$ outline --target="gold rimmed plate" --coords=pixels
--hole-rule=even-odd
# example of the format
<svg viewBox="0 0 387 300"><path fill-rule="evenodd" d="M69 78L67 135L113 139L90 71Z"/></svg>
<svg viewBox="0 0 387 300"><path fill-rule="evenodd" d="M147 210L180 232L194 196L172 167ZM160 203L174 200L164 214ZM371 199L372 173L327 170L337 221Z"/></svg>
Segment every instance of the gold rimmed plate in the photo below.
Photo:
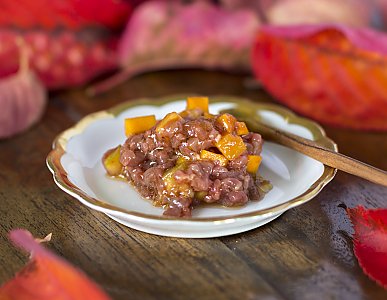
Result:
<svg viewBox="0 0 387 300"><path fill-rule="evenodd" d="M271 181L273 188L261 201L251 201L245 206L231 209L222 207L202 205L194 210L191 218L172 218L162 216L162 208L153 206L150 201L144 199L125 181L108 178L100 160L106 150L121 144L125 141L123 122L125 118L144 115L155 114L158 119L170 112L185 110L185 96L172 96L161 99L140 99L127 102L107 110L88 115L72 127L60 134L53 143L53 149L47 157L47 166L53 174L55 183L64 191L92 209L103 212L113 219L129 227L146 232L166 236L196 238L216 237L238 233L253 229L268 223L289 209L307 202L317 195L326 184L334 177L336 170L291 149L269 142L265 142L262 154L263 159L259 171L263 177ZM233 108L245 111L249 106L249 114L272 126L315 141L337 152L337 145L326 136L322 128L314 122L297 116L287 109L271 104L264 104L229 96L210 97L210 112L217 113L222 110Z"/></svg>

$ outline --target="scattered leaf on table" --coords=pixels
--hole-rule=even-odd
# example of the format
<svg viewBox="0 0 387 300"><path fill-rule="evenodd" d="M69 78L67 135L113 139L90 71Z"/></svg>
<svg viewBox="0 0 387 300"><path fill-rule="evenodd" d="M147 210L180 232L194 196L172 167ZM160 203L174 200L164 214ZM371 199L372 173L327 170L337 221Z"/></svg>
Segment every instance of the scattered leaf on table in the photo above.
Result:
<svg viewBox="0 0 387 300"><path fill-rule="evenodd" d="M31 260L15 277L0 287L0 300L27 300L36 299L43 300L47 299L66 300L82 300L86 299L101 300L108 300L109 298L96 284L89 280L85 274L71 266L70 264L52 253L39 244L27 230L13 230L10 234L11 240L18 246L31 253Z"/></svg>
<svg viewBox="0 0 387 300"><path fill-rule="evenodd" d="M122 67L125 71L100 86L95 88L95 92L100 92L120 82L129 77L139 73L151 70L183 68L191 67L250 70L250 52L256 31L260 24L259 19L254 13L247 10L228 11L206 2L200 1L189 4L185 4L175 1L150 1L138 6L132 16L122 37L119 48L119 60Z"/></svg>
<svg viewBox="0 0 387 300"><path fill-rule="evenodd" d="M382 286L387 289L387 209L366 209L361 206L353 208L347 208L347 213L349 216L354 227L354 251L360 265L364 272L372 279Z"/></svg>
<svg viewBox="0 0 387 300"><path fill-rule="evenodd" d="M10 137L27 129L40 119L44 111L47 100L47 95L46 90L42 83L28 67L27 63L23 63L17 73L4 78L0 79L0 139ZM29 58L25 57L25 61Z"/></svg>
<svg viewBox="0 0 387 300"><path fill-rule="evenodd" d="M123 27L132 9L131 1L117 0L45 0L0 0L0 27L14 27L27 29L39 27L47 29L52 29L58 27L64 27L76 29L86 26L100 25L112 29Z"/></svg>
<svg viewBox="0 0 387 300"><path fill-rule="evenodd" d="M358 129L387 130L387 35L370 29L357 29L340 26L308 25L300 26L265 26L259 31L253 51L253 68L256 76L273 96L296 111L327 124Z"/></svg>
<svg viewBox="0 0 387 300"><path fill-rule="evenodd" d="M76 31L65 29L53 31L34 29L22 31L12 29L0 28L0 78L16 72L19 66L19 54L17 41L21 39L25 41L25 46L30 54L30 66L44 83L47 88L54 89L61 88L83 84L102 73L115 68L117 63L116 50L116 41L109 39L105 39L98 31L90 29L85 29L80 31Z"/></svg>

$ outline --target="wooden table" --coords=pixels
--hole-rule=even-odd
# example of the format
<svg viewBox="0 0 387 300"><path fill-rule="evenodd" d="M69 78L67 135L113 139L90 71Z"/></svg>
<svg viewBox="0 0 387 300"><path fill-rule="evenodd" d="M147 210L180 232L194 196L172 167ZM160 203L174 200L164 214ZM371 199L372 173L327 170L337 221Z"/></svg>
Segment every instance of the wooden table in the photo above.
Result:
<svg viewBox="0 0 387 300"><path fill-rule="evenodd" d="M353 253L351 238L351 225L341 204L353 207L360 204L372 208L387 206L387 189L356 177L339 172L335 178L318 196L308 203L287 212L267 225L245 233L221 238L205 239L189 239L167 238L143 233L120 225L101 213L91 210L60 190L54 183L44 161L55 136L87 114L110 107L125 100L143 97L153 97L179 93L198 93L206 95L227 94L246 97L259 101L272 101L261 90L245 87L246 78L242 76L193 70L150 73L136 77L106 94L92 98L87 97L82 89L53 94L42 121L26 133L8 140L0 141L0 226L1 232L0 255L0 282L6 281L27 262L27 256L12 246L7 239L7 232L14 228L24 228L41 238L52 231L53 237L48 247L88 274L93 279L114 299L354 299L386 299L387 292L372 281L362 272ZM335 128L325 127L328 135L338 143L341 152L383 169L387 169L387 134L358 132Z"/></svg>

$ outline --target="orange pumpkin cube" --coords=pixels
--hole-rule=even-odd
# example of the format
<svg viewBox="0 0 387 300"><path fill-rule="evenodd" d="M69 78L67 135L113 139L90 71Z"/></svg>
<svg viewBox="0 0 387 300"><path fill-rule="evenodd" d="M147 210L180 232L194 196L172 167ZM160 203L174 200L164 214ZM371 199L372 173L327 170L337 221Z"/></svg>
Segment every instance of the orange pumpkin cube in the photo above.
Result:
<svg viewBox="0 0 387 300"><path fill-rule="evenodd" d="M223 155L229 160L230 160L234 159L238 157L245 151L246 151L246 146L243 141L241 137L230 134L225 134L227 135L222 136L220 140L216 143L216 146Z"/></svg>
<svg viewBox="0 0 387 300"><path fill-rule="evenodd" d="M118 146L118 147L111 149L104 154L102 161L104 167L108 174L108 175L113 176L117 176L121 174L123 165L120 162L120 154L121 146Z"/></svg>
<svg viewBox="0 0 387 300"><path fill-rule="evenodd" d="M131 135L137 134L145 131L150 129L156 124L156 120L155 115L148 115L150 116L145 116L129 118L125 119L125 133L127 137Z"/></svg>
<svg viewBox="0 0 387 300"><path fill-rule="evenodd" d="M249 133L248 129L245 123L243 122L236 122L235 126L236 128L236 133L239 135L244 135Z"/></svg>
<svg viewBox="0 0 387 300"><path fill-rule="evenodd" d="M259 167L262 160L262 157L258 155L248 155L247 170L247 172L254 174L257 172Z"/></svg>
<svg viewBox="0 0 387 300"><path fill-rule="evenodd" d="M228 162L227 158L225 157L221 154L214 153L206 150L201 150L200 154L200 158L214 161L219 161L220 166L226 166Z"/></svg>
<svg viewBox="0 0 387 300"><path fill-rule="evenodd" d="M186 110L184 110L180 112L179 115L184 118L189 116L189 112Z"/></svg>
<svg viewBox="0 0 387 300"><path fill-rule="evenodd" d="M226 113L221 115L217 118L216 122L221 125L225 132L232 133L235 127L236 119L235 117L229 114Z"/></svg>
<svg viewBox="0 0 387 300"><path fill-rule="evenodd" d="M208 97L188 97L186 101L186 108L187 110L196 109L200 109L204 112L208 112L209 106L209 101Z"/></svg>
<svg viewBox="0 0 387 300"><path fill-rule="evenodd" d="M204 112L203 116L207 119L212 119L216 116L212 114L207 112Z"/></svg>
<svg viewBox="0 0 387 300"><path fill-rule="evenodd" d="M170 112L172 113L168 113L159 123L156 128L156 132L159 133L163 131L167 126L173 122L180 120L182 118L179 114L175 112Z"/></svg>

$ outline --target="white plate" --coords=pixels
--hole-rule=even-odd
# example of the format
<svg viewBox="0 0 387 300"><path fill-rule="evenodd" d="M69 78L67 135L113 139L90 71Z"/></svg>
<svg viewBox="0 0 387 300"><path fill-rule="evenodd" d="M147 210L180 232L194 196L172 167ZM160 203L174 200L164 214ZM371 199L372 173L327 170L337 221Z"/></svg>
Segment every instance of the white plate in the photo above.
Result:
<svg viewBox="0 0 387 300"><path fill-rule="evenodd" d="M250 201L246 206L239 208L228 208L204 205L194 209L191 218L172 218L162 216L162 208L154 207L149 200L144 199L126 182L109 178L105 173L100 159L106 150L124 142L123 120L128 117L155 114L157 118L161 118L171 111L182 111L185 107L185 100L175 100L176 96L160 99L131 101L106 111L95 113L86 117L73 127L60 134L53 144L53 149L47 157L47 165L53 174L56 184L63 190L90 208L103 212L116 221L132 228L146 232L166 236L196 238L216 237L243 232L263 225L273 220L286 210L306 202L314 197L334 176L336 170L326 166L315 160L285 147L269 142L265 142L262 153L263 159L259 170L262 176L271 181L273 188L261 201ZM290 111L275 105L253 103L244 99L222 96L210 98L210 111L217 114L221 109L247 107L263 121L273 126L318 142L331 149L337 151L336 146L316 123L296 116Z"/></svg>

